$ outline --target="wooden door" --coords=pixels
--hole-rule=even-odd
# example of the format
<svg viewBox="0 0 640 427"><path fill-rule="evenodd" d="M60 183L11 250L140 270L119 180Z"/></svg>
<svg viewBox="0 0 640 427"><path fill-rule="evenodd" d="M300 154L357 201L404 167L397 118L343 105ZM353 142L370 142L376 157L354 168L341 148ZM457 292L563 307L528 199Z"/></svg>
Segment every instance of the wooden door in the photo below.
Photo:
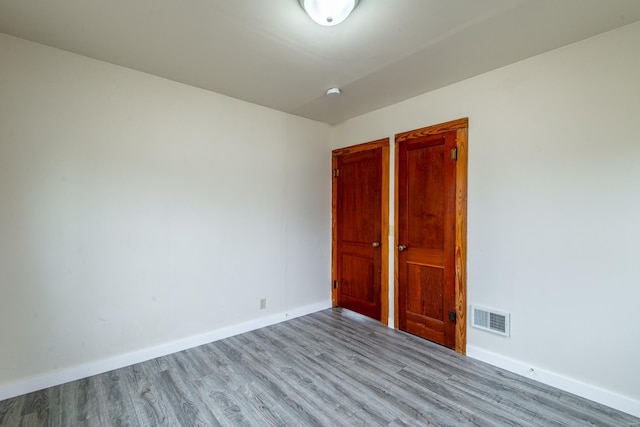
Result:
<svg viewBox="0 0 640 427"><path fill-rule="evenodd" d="M382 321L381 302L382 262L382 250L388 246L383 241L382 210L382 161L383 147L376 143L372 149L344 150L334 154L334 288L334 304Z"/></svg>
<svg viewBox="0 0 640 427"><path fill-rule="evenodd" d="M401 329L451 348L456 348L456 317L460 307L456 307L455 265L456 243L456 223L457 129L432 133L426 132L415 132L397 142L397 228L398 321Z"/></svg>

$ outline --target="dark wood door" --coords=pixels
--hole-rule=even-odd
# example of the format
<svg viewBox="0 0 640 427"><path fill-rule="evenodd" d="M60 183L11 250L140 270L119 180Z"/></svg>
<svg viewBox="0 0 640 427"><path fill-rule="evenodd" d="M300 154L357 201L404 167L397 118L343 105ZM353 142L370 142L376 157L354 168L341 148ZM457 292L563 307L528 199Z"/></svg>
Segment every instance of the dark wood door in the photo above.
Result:
<svg viewBox="0 0 640 427"><path fill-rule="evenodd" d="M456 151L456 130L433 135L417 136L400 142L398 149L398 248L398 292L399 328L451 348L455 348L455 273L454 269L455 237Z"/></svg>
<svg viewBox="0 0 640 427"><path fill-rule="evenodd" d="M336 230L336 253L335 279L337 283L337 301L338 305L376 319L381 320L381 235L382 171L382 148L368 150L340 155L334 161L334 172L337 183Z"/></svg>

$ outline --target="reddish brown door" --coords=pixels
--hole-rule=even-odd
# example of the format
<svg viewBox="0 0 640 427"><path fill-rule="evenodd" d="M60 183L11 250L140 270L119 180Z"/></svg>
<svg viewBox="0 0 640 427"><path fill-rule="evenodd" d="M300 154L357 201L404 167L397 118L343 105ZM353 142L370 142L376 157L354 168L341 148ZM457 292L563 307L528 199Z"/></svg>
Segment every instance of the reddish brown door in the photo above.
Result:
<svg viewBox="0 0 640 427"><path fill-rule="evenodd" d="M443 133L410 138L400 142L398 148L398 248L398 294L399 328L451 348L455 348L455 275L454 266L455 244L455 219L456 163L455 156L456 130Z"/></svg>
<svg viewBox="0 0 640 427"><path fill-rule="evenodd" d="M335 247L336 252L335 278L337 285L337 304L343 307L376 319L381 320L381 302L380 298L381 276L381 226L382 148L374 149L341 155L334 159L334 164L337 184L336 191L336 238Z"/></svg>

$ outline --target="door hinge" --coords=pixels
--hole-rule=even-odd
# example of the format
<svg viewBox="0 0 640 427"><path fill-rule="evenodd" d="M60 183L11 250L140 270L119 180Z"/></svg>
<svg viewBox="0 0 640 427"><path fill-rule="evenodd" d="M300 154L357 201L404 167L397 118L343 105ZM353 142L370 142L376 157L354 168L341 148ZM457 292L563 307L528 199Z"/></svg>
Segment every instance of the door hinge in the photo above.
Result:
<svg viewBox="0 0 640 427"><path fill-rule="evenodd" d="M339 176L339 169L333 169L333 176L334 178Z"/></svg>
<svg viewBox="0 0 640 427"><path fill-rule="evenodd" d="M336 289L338 288L338 284L339 285L337 280L334 280L333 283L333 288Z"/></svg>
<svg viewBox="0 0 640 427"><path fill-rule="evenodd" d="M458 158L458 153L457 148L454 148L450 150L450 159L453 160L457 160Z"/></svg>
<svg viewBox="0 0 640 427"><path fill-rule="evenodd" d="M450 312L449 310L449 320L453 323L455 324L457 320L457 315L455 310L451 310Z"/></svg>

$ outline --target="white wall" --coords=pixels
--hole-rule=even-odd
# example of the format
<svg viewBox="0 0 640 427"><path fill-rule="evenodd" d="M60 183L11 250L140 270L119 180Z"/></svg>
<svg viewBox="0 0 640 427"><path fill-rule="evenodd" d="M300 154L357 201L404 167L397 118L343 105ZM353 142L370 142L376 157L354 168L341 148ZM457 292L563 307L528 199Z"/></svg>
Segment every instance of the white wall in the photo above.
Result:
<svg viewBox="0 0 640 427"><path fill-rule="evenodd" d="M469 117L468 302L512 312L512 336L507 338L468 328L468 347L489 360L494 352L494 360L536 377L538 370L576 386L582 384L599 396L618 395L627 405L617 405L640 416L640 321L637 308L640 297L640 163L640 49L640 23L509 66L343 123L334 129L333 148L343 147L458 118Z"/></svg>
<svg viewBox="0 0 640 427"><path fill-rule="evenodd" d="M330 306L330 152L328 126L177 83L0 34L0 386L29 378L86 364L262 318L288 314L315 307ZM267 310L259 310L259 298L267 297Z"/></svg>

